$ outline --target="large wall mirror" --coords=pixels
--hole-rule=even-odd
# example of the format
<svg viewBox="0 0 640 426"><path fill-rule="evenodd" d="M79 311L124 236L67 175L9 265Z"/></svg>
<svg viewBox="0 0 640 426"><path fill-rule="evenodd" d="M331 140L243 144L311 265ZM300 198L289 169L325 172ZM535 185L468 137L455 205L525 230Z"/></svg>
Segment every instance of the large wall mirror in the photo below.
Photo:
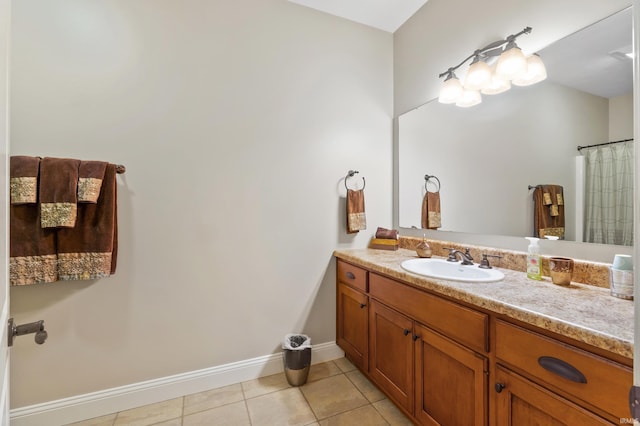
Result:
<svg viewBox="0 0 640 426"><path fill-rule="evenodd" d="M547 68L548 80L529 87L514 87L509 91L495 96L483 96L482 104L469 108L461 108L432 101L398 117L399 226L403 228L421 228L421 209L425 188L425 175L435 175L440 182L441 226L438 230L491 235L522 237L533 235L534 206L531 186L547 184L562 185L564 194L565 240L631 245L632 241L595 241L586 239L585 207L589 184L585 179L585 158L590 148L578 151L578 146L594 145L633 138L633 62L627 54L632 52L632 9L628 8L552 44L539 52ZM429 191L437 191L437 183L432 180L426 185ZM624 142L631 152L631 165L633 161L633 142ZM632 174L628 182L633 186Z"/></svg>

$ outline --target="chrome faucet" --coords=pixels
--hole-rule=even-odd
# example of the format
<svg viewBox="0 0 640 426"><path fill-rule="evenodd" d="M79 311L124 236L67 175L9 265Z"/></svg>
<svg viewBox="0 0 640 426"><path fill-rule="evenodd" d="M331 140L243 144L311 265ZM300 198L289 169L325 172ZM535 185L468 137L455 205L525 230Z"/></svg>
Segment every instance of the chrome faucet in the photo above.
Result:
<svg viewBox="0 0 640 426"><path fill-rule="evenodd" d="M465 252L456 249L450 248L444 248L450 251L447 260L451 262L458 262L458 255L460 258L462 265L473 265L473 258L470 253L469 248L465 248Z"/></svg>

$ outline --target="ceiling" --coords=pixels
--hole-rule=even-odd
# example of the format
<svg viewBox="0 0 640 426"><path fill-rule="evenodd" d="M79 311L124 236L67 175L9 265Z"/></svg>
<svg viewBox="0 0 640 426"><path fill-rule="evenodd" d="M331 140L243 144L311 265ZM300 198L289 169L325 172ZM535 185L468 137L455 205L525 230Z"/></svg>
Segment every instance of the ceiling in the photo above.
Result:
<svg viewBox="0 0 640 426"><path fill-rule="evenodd" d="M633 93L633 68L632 59L623 55L632 51L632 9L628 8L564 38L543 49L539 53L545 64L549 80L567 86L602 97L608 98Z"/></svg>
<svg viewBox="0 0 640 426"><path fill-rule="evenodd" d="M603 97L609 98L631 93L633 89L632 60L622 53L631 52L632 40L632 8L627 9L566 37L538 52L542 58L547 69L549 80L567 86ZM393 33L422 7L428 0L288 0L294 3Z"/></svg>
<svg viewBox="0 0 640 426"><path fill-rule="evenodd" d="M392 33L394 32L419 9L425 4L427 0L288 0L294 3L305 6L324 12L373 27Z"/></svg>

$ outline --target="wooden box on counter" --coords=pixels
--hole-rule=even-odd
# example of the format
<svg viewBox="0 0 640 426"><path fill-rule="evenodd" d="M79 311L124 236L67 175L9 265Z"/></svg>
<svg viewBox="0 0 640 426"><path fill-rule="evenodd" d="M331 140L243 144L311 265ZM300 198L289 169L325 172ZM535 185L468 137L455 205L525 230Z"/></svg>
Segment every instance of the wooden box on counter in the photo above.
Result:
<svg viewBox="0 0 640 426"><path fill-rule="evenodd" d="M369 248L375 249L388 250L394 250L392 251L398 250L399 246L399 241L396 239L388 239L372 238L370 243Z"/></svg>

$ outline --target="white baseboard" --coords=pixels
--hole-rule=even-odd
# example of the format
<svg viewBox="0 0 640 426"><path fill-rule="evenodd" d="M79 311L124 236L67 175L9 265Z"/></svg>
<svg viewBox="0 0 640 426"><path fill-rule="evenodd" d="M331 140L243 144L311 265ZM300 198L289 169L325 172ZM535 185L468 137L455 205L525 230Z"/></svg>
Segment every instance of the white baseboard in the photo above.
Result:
<svg viewBox="0 0 640 426"><path fill-rule="evenodd" d="M191 394L221 387L278 373L284 370L281 352L223 365L109 389L10 410L11 426L51 426L71 423ZM313 345L312 356L312 365L344 357L344 352L333 342Z"/></svg>

